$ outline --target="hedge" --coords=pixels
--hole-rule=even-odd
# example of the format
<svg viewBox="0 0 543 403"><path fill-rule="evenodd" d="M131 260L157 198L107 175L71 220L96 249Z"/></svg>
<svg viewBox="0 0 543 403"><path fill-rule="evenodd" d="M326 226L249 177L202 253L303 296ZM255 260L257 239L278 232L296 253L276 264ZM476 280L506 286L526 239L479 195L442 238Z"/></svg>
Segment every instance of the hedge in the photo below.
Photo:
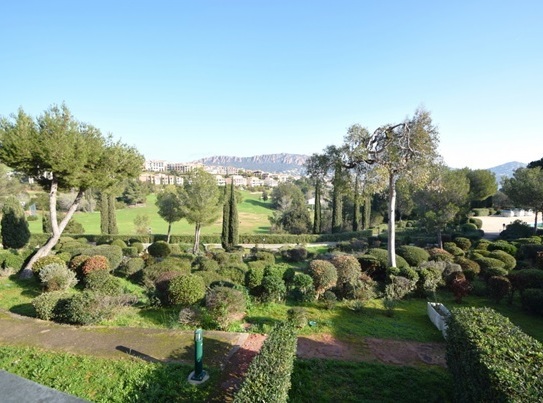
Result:
<svg viewBox="0 0 543 403"><path fill-rule="evenodd" d="M447 365L455 383L454 394L454 401L470 402L540 402L543 398L543 344L524 333L507 318L489 308L455 308L448 320L447 345L446 355Z"/></svg>
<svg viewBox="0 0 543 403"><path fill-rule="evenodd" d="M273 328L263 345L259 353L253 360L250 365L246 376L238 392L234 398L234 403L273 402L287 402L288 394L291 384L291 375L295 358L296 351L297 339L293 324L290 322L285 322L277 325Z"/></svg>

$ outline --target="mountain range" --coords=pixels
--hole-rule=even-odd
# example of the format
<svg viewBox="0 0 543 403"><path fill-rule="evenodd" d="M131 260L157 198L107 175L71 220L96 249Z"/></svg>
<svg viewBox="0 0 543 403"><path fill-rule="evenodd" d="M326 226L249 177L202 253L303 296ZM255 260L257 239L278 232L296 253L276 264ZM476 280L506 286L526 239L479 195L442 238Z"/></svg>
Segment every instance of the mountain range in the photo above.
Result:
<svg viewBox="0 0 543 403"><path fill-rule="evenodd" d="M259 170L272 173L288 173L296 175L301 175L304 171L304 164L309 156L300 154L295 154L281 153L277 154L259 155L248 157L222 156L214 156L205 158L195 161L210 166L223 166L241 168L254 171ZM512 161L493 167L487 169L495 174L498 183L500 183L502 178L507 177L511 177L516 169L526 166L528 164L522 162Z"/></svg>

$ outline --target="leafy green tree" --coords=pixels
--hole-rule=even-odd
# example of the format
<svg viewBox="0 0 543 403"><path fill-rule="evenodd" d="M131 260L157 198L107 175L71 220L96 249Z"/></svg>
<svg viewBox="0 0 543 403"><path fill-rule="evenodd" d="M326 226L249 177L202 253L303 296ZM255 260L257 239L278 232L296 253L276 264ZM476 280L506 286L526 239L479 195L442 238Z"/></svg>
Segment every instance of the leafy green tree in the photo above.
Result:
<svg viewBox="0 0 543 403"><path fill-rule="evenodd" d="M149 216L145 214L141 215L139 214L134 218L133 222L135 226L136 233L142 235L144 235L150 233L151 231L150 225L151 221Z"/></svg>
<svg viewBox="0 0 543 403"><path fill-rule="evenodd" d="M24 211L19 201L14 197L9 197L5 202L2 211L2 218L0 222L1 230L2 242L4 249L12 248L17 249L24 247L28 242L30 238L30 233L28 223L25 216Z"/></svg>
<svg viewBox="0 0 543 403"><path fill-rule="evenodd" d="M315 199L313 223L313 233L318 234L322 232L322 208L321 204L322 192L326 175L328 171L329 162L326 154L314 154L308 158L305 163L306 173L313 182L314 186L314 195Z"/></svg>
<svg viewBox="0 0 543 403"><path fill-rule="evenodd" d="M215 180L214 176L200 169L195 169L189 174L184 187L179 189L179 197L181 201L181 212L188 222L195 225L195 232L193 252L197 253L199 249L201 227L207 225L211 224L219 217L221 204L220 192Z"/></svg>
<svg viewBox="0 0 543 403"><path fill-rule="evenodd" d="M177 187L170 185L165 187L163 191L157 194L156 206L158 207L158 213L162 219L163 219L168 223L167 238L167 243L171 242L170 241L172 223L179 221L183 218L183 213L181 207L181 201L178 194Z"/></svg>
<svg viewBox="0 0 543 403"><path fill-rule="evenodd" d="M495 174L488 170L482 169L472 170L468 168L463 168L464 171L469 181L470 186L469 195L469 199L473 207L483 207L482 203L498 192L498 187Z"/></svg>
<svg viewBox="0 0 543 403"><path fill-rule="evenodd" d="M273 205L277 207L270 219L273 231L284 231L297 234L308 233L311 227L311 219L307 207L307 203L301 190L295 185L291 183L282 183L272 191L272 197Z"/></svg>
<svg viewBox="0 0 543 403"><path fill-rule="evenodd" d="M21 194L25 192L24 188L16 174L9 168L5 164L0 164L0 199L8 198L12 196Z"/></svg>
<svg viewBox="0 0 543 403"><path fill-rule="evenodd" d="M437 241L439 248L443 249L442 233L448 224L453 221L455 217L467 200L469 189L469 182L462 170L452 170L442 165L438 165L431 171L429 179L425 186L414 194L414 199L422 216L422 220L428 230L437 232Z"/></svg>
<svg viewBox="0 0 543 403"><path fill-rule="evenodd" d="M527 166L527 168L534 168L538 167L543 168L543 158L541 158L541 159L533 161L530 162Z"/></svg>
<svg viewBox="0 0 543 403"><path fill-rule="evenodd" d="M49 209L52 227L52 235L48 240L31 258L21 272L23 278L32 276L32 266L37 259L48 254L58 241L63 231L77 209L86 190L92 188L99 190L105 189L127 178L136 177L141 171L144 158L133 148L112 140L110 136L104 137L99 130L91 125L76 120L65 105L58 106L53 105L35 120L20 109L17 115L0 119L0 162L27 176L35 178L49 195ZM65 217L59 222L57 218L56 200L58 190L75 189L77 194Z"/></svg>
<svg viewBox="0 0 543 403"><path fill-rule="evenodd" d="M140 180L136 179L132 179L127 181L121 196L120 200L122 200L125 204L130 205L135 205L138 203L144 203L146 198L147 193L145 188Z"/></svg>
<svg viewBox="0 0 543 403"><path fill-rule="evenodd" d="M539 167L533 168L520 168L515 171L512 178L507 178L503 180L502 190L510 199L514 203L519 207L534 209L535 214L534 229L534 234L537 233L538 213L543 211L543 169Z"/></svg>
<svg viewBox="0 0 543 403"><path fill-rule="evenodd" d="M373 164L379 166L386 171L388 179L388 264L392 267L396 267L395 246L396 184L399 178L408 176L413 180L421 182L428 167L437 157L438 132L432 121L430 113L422 109L418 109L412 118L407 120L400 124L380 126L371 136L365 135L360 136L349 148L348 156L349 160L346 166L352 168L360 164Z"/></svg>

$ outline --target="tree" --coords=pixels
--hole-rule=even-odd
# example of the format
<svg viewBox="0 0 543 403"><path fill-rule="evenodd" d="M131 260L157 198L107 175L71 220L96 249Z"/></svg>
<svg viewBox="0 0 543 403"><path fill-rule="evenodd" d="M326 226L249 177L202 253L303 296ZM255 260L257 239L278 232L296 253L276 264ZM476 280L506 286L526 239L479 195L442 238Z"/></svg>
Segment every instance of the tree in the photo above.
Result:
<svg viewBox="0 0 543 403"><path fill-rule="evenodd" d="M133 179L126 182L125 186L120 199L127 205L135 205L138 203L144 203L147 195L146 190L141 181L137 179Z"/></svg>
<svg viewBox="0 0 543 403"><path fill-rule="evenodd" d="M446 227L455 217L460 210L460 207L466 203L469 190L469 182L462 170L452 170L443 165L438 165L431 171L429 180L425 186L414 194L414 199L422 216L422 220L428 229L437 233L437 241L439 248L443 248L442 232Z"/></svg>
<svg viewBox="0 0 543 403"><path fill-rule="evenodd" d="M141 215L139 214L134 218L133 222L135 226L136 233L141 235L150 234L151 230L150 225L151 221L149 216L145 214Z"/></svg>
<svg viewBox="0 0 543 403"><path fill-rule="evenodd" d="M35 120L20 109L17 115L0 119L0 161L16 171L33 178L49 193L49 210L51 219L52 233L47 242L33 255L21 272L21 278L32 277L32 266L37 259L48 254L58 241L63 231L77 209L86 190L92 188L99 190L105 189L127 178L136 177L141 171L144 159L135 149L118 142L113 142L111 136L104 137L99 130L91 125L77 121L64 104L60 106L53 105ZM57 191L62 190L76 189L76 196L65 217L59 222L56 207Z"/></svg>
<svg viewBox="0 0 543 403"><path fill-rule="evenodd" d="M221 241L223 248L228 250L239 243L239 218L238 214L236 193L234 187L234 183L232 180L230 187L231 188L225 187L225 199L223 207L223 221L222 226Z"/></svg>
<svg viewBox="0 0 543 403"><path fill-rule="evenodd" d="M220 207L220 193L214 176L200 169L195 169L189 174L184 187L179 189L179 197L181 201L181 210L183 215L190 224L195 224L195 237L194 241L193 252L197 253L199 249L201 227L212 223L219 217Z"/></svg>
<svg viewBox="0 0 543 403"><path fill-rule="evenodd" d="M533 168L520 168L515 171L512 178L506 178L503 182L502 190L510 199L514 203L519 207L534 209L535 214L534 229L534 234L537 233L538 213L543 211L543 169L539 167Z"/></svg>
<svg viewBox="0 0 543 403"><path fill-rule="evenodd" d="M158 208L158 213L162 219L163 219L168 223L167 238L167 243L170 242L172 222L180 221L183 217L183 213L181 207L181 201L178 194L177 187L170 185L164 188L162 192L158 193L156 203L155 203Z"/></svg>
<svg viewBox="0 0 543 403"><path fill-rule="evenodd" d="M2 242L4 249L12 248L17 249L24 247L28 242L30 238L30 230L22 207L19 201L14 197L9 197L5 202L3 208L2 208L1 229Z"/></svg>
<svg viewBox="0 0 543 403"><path fill-rule="evenodd" d="M386 171L388 178L388 264L392 267L396 267L395 248L395 219L396 197L396 182L400 177L408 176L419 181L424 177L424 173L427 168L437 157L438 132L436 127L432 124L430 113L422 109L418 109L412 118L407 120L400 124L392 125L387 125L377 128L371 136L363 135L350 145L346 166L352 168L360 164L368 164L380 166Z"/></svg>
<svg viewBox="0 0 543 403"><path fill-rule="evenodd" d="M305 163L305 168L308 176L313 181L315 202L314 207L313 230L314 235L322 232L322 209L321 205L322 189L324 184L324 180L328 170L329 163L326 154L314 154L308 158Z"/></svg>
<svg viewBox="0 0 543 403"><path fill-rule="evenodd" d="M541 158L541 159L533 161L530 162L527 166L527 168L534 168L539 167L543 168L543 158Z"/></svg>
<svg viewBox="0 0 543 403"><path fill-rule="evenodd" d="M469 200L471 201L472 207L482 207L481 203L490 197L497 193L498 189L495 174L488 170L484 169L472 170L468 168L463 168L464 171L469 181L470 186L469 195Z"/></svg>
<svg viewBox="0 0 543 403"><path fill-rule="evenodd" d="M276 210L269 219L272 224L272 229L297 234L308 233L311 227L311 219L307 207L307 203L301 190L295 185L291 183L282 183L272 190L272 202Z"/></svg>

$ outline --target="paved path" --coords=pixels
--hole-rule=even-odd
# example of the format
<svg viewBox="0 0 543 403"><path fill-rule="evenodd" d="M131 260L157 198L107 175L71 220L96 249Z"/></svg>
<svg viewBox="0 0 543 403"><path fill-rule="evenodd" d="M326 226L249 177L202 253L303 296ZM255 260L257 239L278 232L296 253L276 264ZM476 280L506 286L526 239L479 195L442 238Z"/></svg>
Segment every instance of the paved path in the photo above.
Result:
<svg viewBox="0 0 543 403"><path fill-rule="evenodd" d="M520 220L532 225L535 220L535 215L531 216L515 217L485 216L474 217L482 220L483 224L482 228L485 232L485 238L491 240L498 238L500 233L504 228L504 224L507 225L511 223L516 220ZM539 214L538 219L538 223L542 222L541 221L541 214Z"/></svg>

